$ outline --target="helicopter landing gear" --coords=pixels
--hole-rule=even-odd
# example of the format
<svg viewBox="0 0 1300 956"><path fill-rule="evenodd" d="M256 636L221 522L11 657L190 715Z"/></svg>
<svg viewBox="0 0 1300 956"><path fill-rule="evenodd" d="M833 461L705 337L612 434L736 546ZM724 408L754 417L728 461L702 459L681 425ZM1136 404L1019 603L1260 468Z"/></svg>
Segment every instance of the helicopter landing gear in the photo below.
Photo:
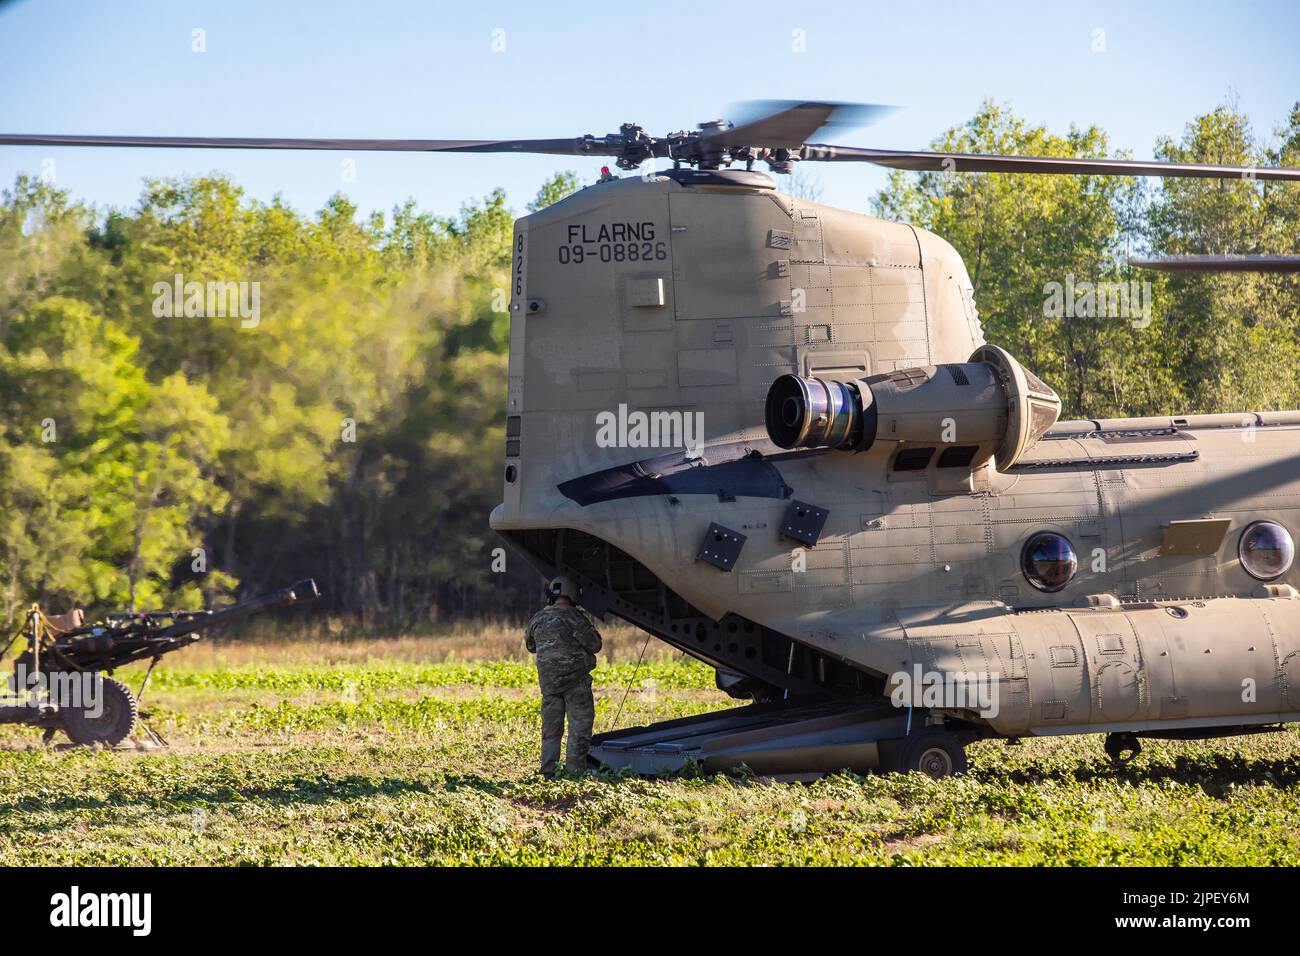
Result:
<svg viewBox="0 0 1300 956"><path fill-rule="evenodd" d="M1116 767L1122 767L1126 765L1142 751L1141 745L1136 735L1130 732L1115 732L1107 735L1104 746L1108 756Z"/></svg>
<svg viewBox="0 0 1300 956"><path fill-rule="evenodd" d="M119 681L102 677L99 706L96 712L84 707L73 707L61 711L63 730L75 745L113 748L129 736L137 725L138 711L136 699L128 687Z"/></svg>
<svg viewBox="0 0 1300 956"><path fill-rule="evenodd" d="M935 780L966 772L967 760L963 745L956 736L943 728L931 727L909 736L903 740L896 759L895 769L900 773L921 772Z"/></svg>

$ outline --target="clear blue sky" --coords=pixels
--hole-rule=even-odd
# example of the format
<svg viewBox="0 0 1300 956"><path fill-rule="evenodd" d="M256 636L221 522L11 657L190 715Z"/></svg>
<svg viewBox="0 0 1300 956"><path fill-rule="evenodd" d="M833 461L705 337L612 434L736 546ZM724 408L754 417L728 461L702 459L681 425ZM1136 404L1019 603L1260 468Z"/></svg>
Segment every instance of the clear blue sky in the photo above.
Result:
<svg viewBox="0 0 1300 956"><path fill-rule="evenodd" d="M488 138L553 137L606 132L631 119L658 135L716 117L736 100L817 98L894 104L902 108L874 126L835 137L842 144L915 149L970 117L983 97L994 97L1055 131L1096 122L1111 135L1113 147L1148 158L1158 135L1178 135L1187 121L1235 92L1260 133L1270 133L1300 96L1300 3L1040 3L979 5L948 2L711 2L455 3L372 0L359 2L0 0L0 130L14 132L207 135ZM356 182L342 181L339 154L0 147L0 186L54 158L58 185L98 205L131 206L145 177L224 170L260 199L280 193L297 209L313 212L338 190L365 209L390 209L409 195L424 208L445 213L501 184L518 210L552 171L574 167L586 181L597 175L600 161L555 158L357 154ZM863 210L886 176L873 167L809 165L830 203ZM205 30L206 53L191 52L193 29ZM493 30L504 29L505 51L492 52ZM1105 32L1105 52L1092 52L1096 29ZM805 52L791 49L795 29L804 31Z"/></svg>

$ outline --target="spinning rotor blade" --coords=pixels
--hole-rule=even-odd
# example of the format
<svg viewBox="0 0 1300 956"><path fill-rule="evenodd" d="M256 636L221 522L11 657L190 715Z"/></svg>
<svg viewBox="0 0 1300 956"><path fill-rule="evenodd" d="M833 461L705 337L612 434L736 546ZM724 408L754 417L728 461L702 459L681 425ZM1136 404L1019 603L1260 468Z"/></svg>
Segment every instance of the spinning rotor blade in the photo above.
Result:
<svg viewBox="0 0 1300 956"><path fill-rule="evenodd" d="M911 171L1024 173L1041 174L1148 176L1227 179L1300 181L1300 169L1265 167L1251 167L1111 159L987 155L925 151L906 151L871 149L815 144L805 144L799 158L803 160L862 162Z"/></svg>
<svg viewBox="0 0 1300 956"><path fill-rule="evenodd" d="M1170 272L1225 272L1288 273L1300 272L1300 256L1264 255L1192 255L1160 259L1129 259L1129 265L1139 268Z"/></svg>
<svg viewBox="0 0 1300 956"><path fill-rule="evenodd" d="M704 130L703 138L716 138L728 143L744 146L798 149L811 137L829 129L866 125L879 116L892 111L892 107L870 104L786 101L748 101L739 107L747 112L762 114L730 128Z"/></svg>
<svg viewBox="0 0 1300 956"><path fill-rule="evenodd" d="M766 160L774 172L789 173L792 161L863 162L910 171L1146 176L1227 179L1300 181L1300 169L1082 158L988 155L926 151L886 150L806 143L807 138L827 128L864 125L892 108L884 106L813 101L756 101L740 106L754 117L730 128L721 121L704 125L699 132L678 132L658 139L647 135L643 128L629 122L608 135L550 139L480 140L281 138L0 134L0 145L95 146L489 153L533 153L557 155L614 157L620 169L634 169L649 158L665 158L706 169L718 169L736 161Z"/></svg>
<svg viewBox="0 0 1300 956"><path fill-rule="evenodd" d="M614 145L606 153L601 149L606 145L601 140L583 137L562 139L488 141L480 140L369 139L152 136L78 136L31 134L0 134L0 145L94 146L131 147L317 150L440 152L517 152L565 155L618 155Z"/></svg>

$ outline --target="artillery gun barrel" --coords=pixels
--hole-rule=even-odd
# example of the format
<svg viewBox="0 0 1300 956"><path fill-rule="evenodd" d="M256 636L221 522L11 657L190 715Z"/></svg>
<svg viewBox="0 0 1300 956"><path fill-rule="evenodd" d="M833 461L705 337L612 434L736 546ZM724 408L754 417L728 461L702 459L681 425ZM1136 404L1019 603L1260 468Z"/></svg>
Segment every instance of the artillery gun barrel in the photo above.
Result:
<svg viewBox="0 0 1300 956"><path fill-rule="evenodd" d="M79 668L99 670L115 668L139 660L156 657L196 642L201 638L201 631L242 619L267 608L287 606L311 601L319 597L319 591L313 579L306 579L289 587L216 611L180 612L112 618L106 623L90 625L60 636L53 646L54 656ZM154 617L171 616L174 623L160 627Z"/></svg>
<svg viewBox="0 0 1300 956"><path fill-rule="evenodd" d="M247 617L266 608L286 606L313 600L319 597L319 591L313 579L306 579L291 586L221 610L201 612L192 617L175 623L159 630L153 636L157 638L179 638L203 630Z"/></svg>

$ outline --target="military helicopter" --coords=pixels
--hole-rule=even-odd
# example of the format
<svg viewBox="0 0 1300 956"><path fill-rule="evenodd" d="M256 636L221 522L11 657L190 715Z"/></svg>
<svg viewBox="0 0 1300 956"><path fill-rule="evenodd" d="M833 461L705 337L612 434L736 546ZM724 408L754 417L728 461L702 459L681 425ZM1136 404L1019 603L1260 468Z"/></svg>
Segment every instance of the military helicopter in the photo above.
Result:
<svg viewBox="0 0 1300 956"><path fill-rule="evenodd" d="M1269 731L1300 719L1300 601L1293 535L1300 527L1300 411L1061 422L1058 395L1002 348L984 341L968 272L954 247L928 231L783 195L772 178L803 162L862 162L915 171L1190 177L1300 181L1300 169L868 149L807 142L851 109L842 103L769 102L755 119L655 137L631 123L608 135L546 140L396 140L0 135L0 144L504 152L610 157L621 171L661 158L673 167L601 181L514 224L502 500L489 523L542 574L576 577L587 610L628 620L716 669L718 686L749 705L596 736L591 756L605 766L656 775L694 766L801 778L844 769L924 772L937 778L966 769L965 746L980 739L1104 732L1112 760L1132 759L1143 737L1193 739ZM1136 262L1151 269L1300 271L1300 257L1195 257Z"/></svg>

